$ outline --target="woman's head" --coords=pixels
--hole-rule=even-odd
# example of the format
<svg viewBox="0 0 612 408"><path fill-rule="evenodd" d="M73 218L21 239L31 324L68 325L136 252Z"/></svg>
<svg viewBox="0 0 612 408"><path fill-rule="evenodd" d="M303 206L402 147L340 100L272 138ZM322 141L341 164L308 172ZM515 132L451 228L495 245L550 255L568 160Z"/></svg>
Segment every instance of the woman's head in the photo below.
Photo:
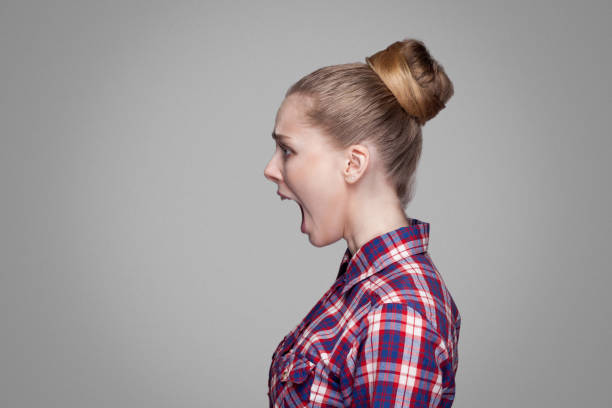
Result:
<svg viewBox="0 0 612 408"><path fill-rule="evenodd" d="M279 192L297 200L304 211L306 226L330 226L330 240L341 223L346 222L347 210L356 205L355 200L372 200L384 198L385 202L396 201L398 208L404 209L412 198L415 174L422 147L421 126L440 111L453 93L453 87L442 66L433 59L421 41L406 38L367 58L365 63L353 63L323 67L304 77L290 87L276 117L275 133L292 137L295 151L283 150L292 146L281 141L274 156L266 168L265 176L279 184Z"/></svg>

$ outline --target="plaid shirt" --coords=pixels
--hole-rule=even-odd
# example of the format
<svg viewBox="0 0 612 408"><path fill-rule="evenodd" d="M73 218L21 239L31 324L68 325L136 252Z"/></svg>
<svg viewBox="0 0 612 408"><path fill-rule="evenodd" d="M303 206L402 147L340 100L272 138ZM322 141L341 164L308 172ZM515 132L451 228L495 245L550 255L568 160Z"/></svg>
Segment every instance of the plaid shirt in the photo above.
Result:
<svg viewBox="0 0 612 408"><path fill-rule="evenodd" d="M458 343L460 327L460 313L427 251L429 236L429 223L409 218L410 225L380 235L367 242L352 256L348 247L343 256L336 281L295 329L285 336L273 353L268 382L269 407L451 407L455 393L455 378L458 362Z"/></svg>

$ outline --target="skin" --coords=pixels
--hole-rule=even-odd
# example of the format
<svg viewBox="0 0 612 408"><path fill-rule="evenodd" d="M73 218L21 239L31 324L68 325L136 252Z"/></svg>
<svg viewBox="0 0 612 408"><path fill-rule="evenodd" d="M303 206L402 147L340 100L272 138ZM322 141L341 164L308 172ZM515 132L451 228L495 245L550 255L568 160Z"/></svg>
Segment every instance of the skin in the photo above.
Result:
<svg viewBox="0 0 612 408"><path fill-rule="evenodd" d="M264 169L264 176L278 186L278 192L296 201L303 208L306 233L314 246L322 247L344 239L353 255L365 243L379 235L407 225L408 220L393 188L387 181L374 146L367 142L361 142L340 150L333 147L327 136L320 130L305 123L303 112L308 101L304 96L293 94L285 98L280 107L276 117L274 132L290 137L276 141L276 151Z"/></svg>

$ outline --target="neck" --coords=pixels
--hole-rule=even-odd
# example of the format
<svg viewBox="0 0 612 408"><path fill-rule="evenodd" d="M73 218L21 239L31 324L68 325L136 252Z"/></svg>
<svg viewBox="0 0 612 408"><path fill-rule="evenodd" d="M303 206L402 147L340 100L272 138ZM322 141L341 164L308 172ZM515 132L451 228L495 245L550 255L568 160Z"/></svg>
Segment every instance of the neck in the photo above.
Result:
<svg viewBox="0 0 612 408"><path fill-rule="evenodd" d="M351 253L355 254L361 246L377 236L404 226L408 226L409 222L407 217L398 200L397 197L386 197L384 196L373 199L365 200L354 200L349 211L343 236Z"/></svg>

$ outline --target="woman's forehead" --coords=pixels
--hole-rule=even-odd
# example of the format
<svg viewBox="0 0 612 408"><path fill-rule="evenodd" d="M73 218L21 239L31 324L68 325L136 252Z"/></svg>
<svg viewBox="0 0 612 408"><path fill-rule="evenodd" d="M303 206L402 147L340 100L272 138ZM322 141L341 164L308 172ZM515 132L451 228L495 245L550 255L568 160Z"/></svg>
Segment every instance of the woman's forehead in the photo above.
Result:
<svg viewBox="0 0 612 408"><path fill-rule="evenodd" d="M276 120L274 133L279 136L278 140L285 139L283 140L301 139L304 135L312 133L317 133L317 130L310 125L307 121L304 112L304 107L299 102L289 101L285 100L279 109Z"/></svg>
<svg viewBox="0 0 612 408"><path fill-rule="evenodd" d="M308 106L304 98L298 95L290 95L282 102L277 113L276 122L283 121L295 122L302 125L306 125L306 118L305 113Z"/></svg>
<svg viewBox="0 0 612 408"><path fill-rule="evenodd" d="M273 135L274 139L285 141L295 146L299 145L304 146L308 145L314 148L328 150L338 150L333 145L330 137L320 128L311 124L305 114L306 110L311 108L310 98L301 95L293 94L285 98L279 109ZM275 133L279 138L274 137ZM284 139L281 135L286 136Z"/></svg>

